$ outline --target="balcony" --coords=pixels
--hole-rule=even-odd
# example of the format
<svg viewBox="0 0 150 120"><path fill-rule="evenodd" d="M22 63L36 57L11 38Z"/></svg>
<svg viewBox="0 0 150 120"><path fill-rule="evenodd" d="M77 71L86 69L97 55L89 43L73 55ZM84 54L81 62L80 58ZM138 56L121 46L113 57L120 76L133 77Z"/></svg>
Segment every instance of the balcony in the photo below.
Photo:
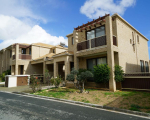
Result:
<svg viewBox="0 0 150 120"><path fill-rule="evenodd" d="M27 54L19 54L19 59L26 60L30 60L31 59L31 55ZM15 60L16 59L16 55L13 55L12 59Z"/></svg>
<svg viewBox="0 0 150 120"><path fill-rule="evenodd" d="M99 37L89 40L84 41L77 44L77 51L86 50L84 49L89 49L101 46L108 44L106 42L106 36L102 36L100 37Z"/></svg>
<svg viewBox="0 0 150 120"><path fill-rule="evenodd" d="M28 60L32 59L31 58L31 55L27 54L19 54L19 59Z"/></svg>

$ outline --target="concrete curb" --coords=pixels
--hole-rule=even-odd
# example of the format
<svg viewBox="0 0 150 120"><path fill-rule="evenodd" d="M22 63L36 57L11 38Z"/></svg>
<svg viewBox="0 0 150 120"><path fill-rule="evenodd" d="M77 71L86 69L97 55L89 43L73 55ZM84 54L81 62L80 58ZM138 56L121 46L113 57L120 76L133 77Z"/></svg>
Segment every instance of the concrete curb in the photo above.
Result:
<svg viewBox="0 0 150 120"><path fill-rule="evenodd" d="M117 108L113 107L106 106L94 104L81 102L77 101L73 101L69 100L56 98L52 97L41 96L39 95L35 95L27 93L19 92L14 92L12 93L18 94L32 96L42 98L51 99L61 101L72 103L77 104L88 106L96 108L100 108L104 109L111 110L119 112L127 113L131 114L138 115L146 117L149 117L150 119L150 114L148 113L141 112L128 110L124 109Z"/></svg>

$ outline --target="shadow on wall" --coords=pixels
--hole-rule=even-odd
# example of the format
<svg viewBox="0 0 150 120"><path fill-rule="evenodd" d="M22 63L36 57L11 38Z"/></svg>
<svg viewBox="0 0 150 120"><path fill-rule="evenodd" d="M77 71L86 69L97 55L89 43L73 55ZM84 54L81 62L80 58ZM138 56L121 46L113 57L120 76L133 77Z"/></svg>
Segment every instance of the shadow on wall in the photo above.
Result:
<svg viewBox="0 0 150 120"><path fill-rule="evenodd" d="M141 72L141 66L136 64L126 63L125 69L125 73L132 73L137 72Z"/></svg>
<svg viewBox="0 0 150 120"><path fill-rule="evenodd" d="M29 63L26 70L25 74L43 74L43 63L33 64L31 64Z"/></svg>

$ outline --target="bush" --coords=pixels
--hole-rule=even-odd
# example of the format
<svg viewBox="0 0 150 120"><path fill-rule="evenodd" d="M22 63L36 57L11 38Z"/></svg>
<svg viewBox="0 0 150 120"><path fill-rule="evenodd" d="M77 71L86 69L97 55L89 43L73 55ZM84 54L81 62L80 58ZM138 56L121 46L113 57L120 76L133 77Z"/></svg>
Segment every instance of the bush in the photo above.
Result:
<svg viewBox="0 0 150 120"><path fill-rule="evenodd" d="M109 68L107 64L102 64L100 65L94 66L94 78L95 82L100 83L101 82L107 84L105 83L109 82L110 76L110 66Z"/></svg>
<svg viewBox="0 0 150 120"><path fill-rule="evenodd" d="M63 81L61 77L59 76L55 77L57 78L51 78L51 82L54 86L55 84L55 87L59 87L59 86L62 82Z"/></svg>
<svg viewBox="0 0 150 120"><path fill-rule="evenodd" d="M1 81L4 82L5 80L5 76L7 75L11 75L11 71L9 70L5 71L0 75L0 77Z"/></svg>
<svg viewBox="0 0 150 120"><path fill-rule="evenodd" d="M30 77L30 87L32 90L34 94L36 91L40 91L42 89L42 85L40 81L41 81L39 78L32 75Z"/></svg>
<svg viewBox="0 0 150 120"><path fill-rule="evenodd" d="M120 82L124 80L123 79L124 71L123 71L121 66L117 65L115 65L115 72L114 70L115 76L115 80L116 82Z"/></svg>

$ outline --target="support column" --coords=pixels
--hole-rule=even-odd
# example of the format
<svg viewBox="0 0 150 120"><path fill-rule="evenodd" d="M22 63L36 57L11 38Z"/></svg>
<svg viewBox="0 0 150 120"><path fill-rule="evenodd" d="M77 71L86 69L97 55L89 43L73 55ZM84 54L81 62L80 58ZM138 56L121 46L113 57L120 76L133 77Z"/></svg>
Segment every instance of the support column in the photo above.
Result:
<svg viewBox="0 0 150 120"><path fill-rule="evenodd" d="M45 71L47 68L47 66L45 61L44 59L43 66L43 78L44 84L46 82L45 79Z"/></svg>
<svg viewBox="0 0 150 120"><path fill-rule="evenodd" d="M66 57L65 66L65 81L66 79L68 74L70 74L70 65L69 56Z"/></svg>
<svg viewBox="0 0 150 120"><path fill-rule="evenodd" d="M18 65L19 53L19 44L16 44L16 48L15 55L16 56L15 63L15 75L18 75Z"/></svg>
<svg viewBox="0 0 150 120"><path fill-rule="evenodd" d="M107 60L108 66L109 66L111 71L109 83L109 89L114 92L116 91L116 83L114 79L114 58L113 43L113 37L112 24L112 20L111 16L107 16L106 19L106 24L105 28L106 26L106 31L107 45Z"/></svg>
<svg viewBox="0 0 150 120"><path fill-rule="evenodd" d="M54 61L54 78L57 77L58 73L58 63Z"/></svg>

